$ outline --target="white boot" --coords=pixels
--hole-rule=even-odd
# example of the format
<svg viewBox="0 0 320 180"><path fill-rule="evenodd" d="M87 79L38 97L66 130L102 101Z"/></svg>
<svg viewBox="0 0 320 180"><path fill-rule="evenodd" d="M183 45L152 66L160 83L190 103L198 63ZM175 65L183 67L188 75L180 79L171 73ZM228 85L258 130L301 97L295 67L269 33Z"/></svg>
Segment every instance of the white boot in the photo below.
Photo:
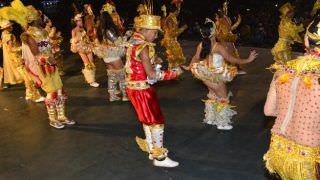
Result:
<svg viewBox="0 0 320 180"><path fill-rule="evenodd" d="M96 82L94 82L90 83L90 86L93 87L97 88L101 85L100 84Z"/></svg>
<svg viewBox="0 0 320 180"><path fill-rule="evenodd" d="M179 163L170 159L171 158L167 157L165 159L161 161L154 159L153 161L153 165L159 167L173 168L179 166Z"/></svg>

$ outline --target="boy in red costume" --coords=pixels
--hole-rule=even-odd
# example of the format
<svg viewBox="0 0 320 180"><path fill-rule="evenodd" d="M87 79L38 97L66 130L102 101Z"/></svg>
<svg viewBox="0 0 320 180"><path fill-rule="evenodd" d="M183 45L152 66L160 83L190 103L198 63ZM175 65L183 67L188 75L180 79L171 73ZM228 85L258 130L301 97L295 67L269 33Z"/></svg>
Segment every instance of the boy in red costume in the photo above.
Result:
<svg viewBox="0 0 320 180"><path fill-rule="evenodd" d="M132 38L130 39L127 51L126 76L128 82L127 89L127 93L137 113L139 119L143 126L146 138L144 139L136 138L137 142L141 149L149 154L149 159L153 161L153 165L161 167L175 167L179 165L179 163L172 160L167 156L168 150L163 147L164 119L158 103L155 87L150 86L160 80L169 80L177 78L183 71L179 68L164 71L160 70L161 66L156 62L154 45L152 42L157 38L158 32L161 28L160 21L161 17L152 15L152 11L148 11L148 13L135 18L135 25L136 31Z"/></svg>

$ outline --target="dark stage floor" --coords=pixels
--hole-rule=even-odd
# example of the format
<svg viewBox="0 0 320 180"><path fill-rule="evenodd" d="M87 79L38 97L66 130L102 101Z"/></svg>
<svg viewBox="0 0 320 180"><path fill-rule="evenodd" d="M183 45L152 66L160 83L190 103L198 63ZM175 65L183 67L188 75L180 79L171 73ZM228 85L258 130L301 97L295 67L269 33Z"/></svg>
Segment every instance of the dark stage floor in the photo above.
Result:
<svg viewBox="0 0 320 180"><path fill-rule="evenodd" d="M130 103L111 103L107 101L106 76L103 63L99 60L98 80L104 85L99 89L90 88L86 85L80 71L82 65L78 56L69 56L66 60L66 68L67 74L64 78L65 87L70 96L68 103L68 115L79 123L75 126L61 131L49 127L45 108L43 104L35 104L24 100L23 86L13 87L0 93L0 179L35 179L39 180L48 179L96 179L184 179L211 179L258 180L267 179L262 158L267 149L269 141L269 131L272 121L265 118L263 114L263 107L267 91L272 74L265 68L273 62L269 50L258 49L260 55L258 60L249 66L244 67L248 74L237 78L230 86L234 95L232 99L233 105L237 106L238 115L234 119L234 129L230 132L221 132L215 128L202 123L204 105L201 100L205 98L206 90L202 83L192 77L190 73L184 74L181 80L161 83L157 85L159 98L166 121L165 143L170 151L170 157L179 161L181 165L174 169L166 169L153 167L146 155L140 151L134 140L135 136L143 134L140 124ZM184 42L185 52L189 59L195 50L195 42ZM241 48L241 54L247 54L247 48Z"/></svg>

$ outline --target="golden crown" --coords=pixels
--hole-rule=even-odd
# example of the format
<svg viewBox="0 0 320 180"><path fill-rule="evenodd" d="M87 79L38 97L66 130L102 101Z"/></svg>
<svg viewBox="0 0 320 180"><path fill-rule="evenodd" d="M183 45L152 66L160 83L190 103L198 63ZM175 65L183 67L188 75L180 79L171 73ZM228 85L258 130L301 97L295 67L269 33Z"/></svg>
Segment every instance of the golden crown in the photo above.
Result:
<svg viewBox="0 0 320 180"><path fill-rule="evenodd" d="M150 0L146 0L143 6L145 11L143 12L145 13L140 15L134 19L135 27L138 28L152 29L157 30L161 30L161 17L159 16L153 15L153 2Z"/></svg>

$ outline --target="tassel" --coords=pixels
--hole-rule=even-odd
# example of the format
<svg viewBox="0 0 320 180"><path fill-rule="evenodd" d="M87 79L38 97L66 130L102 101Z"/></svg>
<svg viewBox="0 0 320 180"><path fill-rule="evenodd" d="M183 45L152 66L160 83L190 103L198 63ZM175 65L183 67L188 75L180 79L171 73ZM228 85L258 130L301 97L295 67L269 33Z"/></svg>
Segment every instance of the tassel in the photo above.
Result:
<svg viewBox="0 0 320 180"><path fill-rule="evenodd" d="M303 81L308 88L311 88L313 86L313 82L311 81L310 76L305 76Z"/></svg>
<svg viewBox="0 0 320 180"><path fill-rule="evenodd" d="M281 84L285 84L284 83L288 82L288 81L290 77L291 76L287 73L285 73L279 77L279 81L277 81Z"/></svg>

